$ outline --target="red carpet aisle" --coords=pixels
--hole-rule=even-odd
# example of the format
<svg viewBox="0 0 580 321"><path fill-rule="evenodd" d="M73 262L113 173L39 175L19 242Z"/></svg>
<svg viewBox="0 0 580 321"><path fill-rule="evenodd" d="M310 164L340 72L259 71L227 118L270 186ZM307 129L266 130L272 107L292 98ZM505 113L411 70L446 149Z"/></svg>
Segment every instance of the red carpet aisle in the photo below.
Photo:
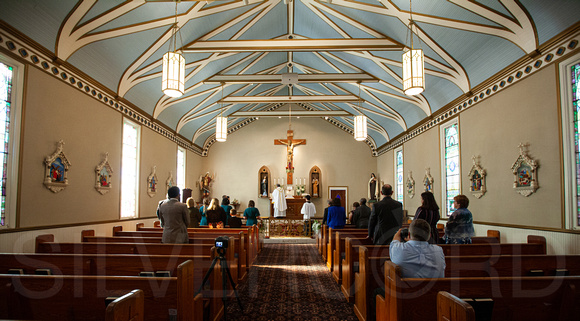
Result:
<svg viewBox="0 0 580 321"><path fill-rule="evenodd" d="M322 320L327 321L350 320L357 321L352 306L347 302L318 253L315 244L265 244L263 249L255 264L250 271L247 281L239 285L238 291L244 305L244 313L241 312L235 300L229 300L227 314L228 320L250 320L254 321L271 320L281 321L290 320Z"/></svg>

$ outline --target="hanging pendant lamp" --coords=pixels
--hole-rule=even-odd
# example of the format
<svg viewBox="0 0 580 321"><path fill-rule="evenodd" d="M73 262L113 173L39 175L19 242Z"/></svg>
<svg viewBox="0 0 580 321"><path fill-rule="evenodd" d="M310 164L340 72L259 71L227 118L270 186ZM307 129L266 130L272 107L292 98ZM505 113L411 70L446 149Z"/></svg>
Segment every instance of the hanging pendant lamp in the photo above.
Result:
<svg viewBox="0 0 580 321"><path fill-rule="evenodd" d="M360 114L354 117L354 136L355 140L359 141L363 141L367 139L367 117L363 115L360 111L362 104L361 97L360 82L359 85L359 112Z"/></svg>
<svg viewBox="0 0 580 321"><path fill-rule="evenodd" d="M178 32L177 19L177 2L176 0L175 15L175 21L172 30L172 35L170 39L169 51L163 55L162 82L162 90L165 95L172 97L181 97L184 93L185 63L185 59L181 53L177 51L176 41ZM171 49L173 46L173 52Z"/></svg>
<svg viewBox="0 0 580 321"><path fill-rule="evenodd" d="M408 29L410 33L410 49L403 53L402 57L403 73L403 90L406 95L417 95L423 92L425 89L424 60L424 55L422 49L415 49L413 46L413 27L414 25L418 35L418 28L412 20L412 7L410 1L410 21Z"/></svg>
<svg viewBox="0 0 580 321"><path fill-rule="evenodd" d="M221 110L220 114L221 115L216 117L216 140L219 142L225 142L227 139L227 117L223 117L223 82L222 84L222 89L221 87L222 95Z"/></svg>

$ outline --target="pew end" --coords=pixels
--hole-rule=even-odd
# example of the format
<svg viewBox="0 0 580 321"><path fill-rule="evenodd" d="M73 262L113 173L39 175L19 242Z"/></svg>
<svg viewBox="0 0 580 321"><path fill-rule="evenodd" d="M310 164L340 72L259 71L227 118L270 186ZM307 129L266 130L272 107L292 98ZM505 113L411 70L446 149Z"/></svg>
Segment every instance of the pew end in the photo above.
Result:
<svg viewBox="0 0 580 321"><path fill-rule="evenodd" d="M497 238L499 244L500 241L501 243L500 235L500 231L496 230L487 230L487 237L492 237Z"/></svg>
<svg viewBox="0 0 580 321"><path fill-rule="evenodd" d="M475 321L475 313L473 307L466 302L455 296L446 291L439 291L437 297L437 321Z"/></svg>
<svg viewBox="0 0 580 321"><path fill-rule="evenodd" d="M95 231L93 230L82 230L81 233L81 242L86 242L86 238L95 236Z"/></svg>
<svg viewBox="0 0 580 321"><path fill-rule="evenodd" d="M105 320L108 321L144 321L144 295L143 290L137 289L116 299L108 305L106 309Z"/></svg>
<svg viewBox="0 0 580 321"><path fill-rule="evenodd" d="M155 220L153 223L153 227L161 227L161 222L159 220Z"/></svg>
<svg viewBox="0 0 580 321"><path fill-rule="evenodd" d="M544 245L543 246L543 254L547 254L547 242L545 237L544 236L532 235L528 235L527 239L527 243L540 244Z"/></svg>
<svg viewBox="0 0 580 321"><path fill-rule="evenodd" d="M136 231L139 231L140 228L144 227L144 223L140 222L142 223L136 223Z"/></svg>
<svg viewBox="0 0 580 321"><path fill-rule="evenodd" d="M123 227L119 225L115 226L114 226L112 230L112 236L117 236L117 233L123 231Z"/></svg>
<svg viewBox="0 0 580 321"><path fill-rule="evenodd" d="M35 240L35 253L38 253L38 248L40 243L53 242L54 242L54 235L52 234L41 234L43 235L38 235Z"/></svg>

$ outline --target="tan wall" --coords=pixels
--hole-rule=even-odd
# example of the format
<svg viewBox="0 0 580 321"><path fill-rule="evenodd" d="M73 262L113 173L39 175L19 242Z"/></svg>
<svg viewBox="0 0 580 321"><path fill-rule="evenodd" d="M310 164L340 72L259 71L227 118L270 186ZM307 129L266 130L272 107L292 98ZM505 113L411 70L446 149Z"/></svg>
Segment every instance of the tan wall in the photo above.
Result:
<svg viewBox="0 0 580 321"><path fill-rule="evenodd" d="M467 176L472 166L472 155L481 156L481 165L487 172L487 192L480 200L470 196L470 208L474 214L474 220L483 222L554 228L562 228L562 196L560 144L558 93L555 65L552 65L513 85L507 90L500 92L460 115L462 167L462 179L463 193L469 196L469 180ZM514 178L511 169L519 154L518 144L529 143L529 155L539 163L538 176L539 189L529 197L522 196L514 191L513 186Z"/></svg>
<svg viewBox="0 0 580 321"><path fill-rule="evenodd" d="M231 199L237 198L241 204L239 211L244 211L249 200L254 200L263 217L269 214L269 199L258 199L258 171L262 165L268 166L274 178L285 178L286 154L286 146L274 145L274 139L285 139L288 126L288 119L263 118L228 136L227 142L214 144L211 148L208 157L204 161L203 174L207 171L216 174L211 196L220 199L223 194L229 195ZM291 122L295 139L306 139L308 144L295 147L294 165L295 169L294 178L307 177L312 166L318 166L322 172L321 198L313 200L317 210L317 216L321 217L328 197L328 186L348 186L348 202L351 204L367 194L366 185L371 172L376 172L376 159L372 156L369 148L366 144L355 141L353 137L323 120L318 118L302 118Z"/></svg>
<svg viewBox="0 0 580 321"><path fill-rule="evenodd" d="M552 65L471 107L459 115L462 193L470 199L470 209L474 215L474 220L483 223L495 223L534 227L562 228L561 186L560 137L558 118L559 113L555 67ZM405 196L405 207L411 216L421 203L420 199L426 167L430 167L430 172L434 180L434 193L439 205L442 205L440 127L436 126L403 145L405 182L411 170L416 184L414 197ZM529 143L529 155L539 163L538 180L540 187L537 192L528 197L522 196L513 190L514 177L510 168L519 156L519 143ZM469 193L470 180L467 176L473 164L472 155L480 156L481 165L487 172L487 193L479 200ZM393 155L391 151L379 157L378 161L382 177L394 176Z"/></svg>
<svg viewBox="0 0 580 321"><path fill-rule="evenodd" d="M23 118L24 122L23 126L20 191L20 227L26 227L65 224L118 219L119 215L120 162L122 117L119 113L105 107L86 95L34 68L28 68ZM66 189L58 193L53 193L43 185L44 169L44 159L55 152L57 142L62 139L65 143L64 152L71 164L68 175L69 185ZM103 196L95 190L95 168L103 159L105 152L109 152L109 161L113 171L112 190Z"/></svg>

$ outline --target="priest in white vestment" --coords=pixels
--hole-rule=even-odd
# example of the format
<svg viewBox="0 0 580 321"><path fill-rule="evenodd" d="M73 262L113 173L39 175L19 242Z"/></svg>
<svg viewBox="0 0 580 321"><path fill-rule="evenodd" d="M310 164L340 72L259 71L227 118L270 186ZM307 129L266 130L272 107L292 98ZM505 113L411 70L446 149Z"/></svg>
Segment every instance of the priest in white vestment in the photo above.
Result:
<svg viewBox="0 0 580 321"><path fill-rule="evenodd" d="M287 204L286 202L284 190L280 187L280 184L277 184L277 186L272 193L272 200L274 211L274 217L277 218L285 218L286 216Z"/></svg>

